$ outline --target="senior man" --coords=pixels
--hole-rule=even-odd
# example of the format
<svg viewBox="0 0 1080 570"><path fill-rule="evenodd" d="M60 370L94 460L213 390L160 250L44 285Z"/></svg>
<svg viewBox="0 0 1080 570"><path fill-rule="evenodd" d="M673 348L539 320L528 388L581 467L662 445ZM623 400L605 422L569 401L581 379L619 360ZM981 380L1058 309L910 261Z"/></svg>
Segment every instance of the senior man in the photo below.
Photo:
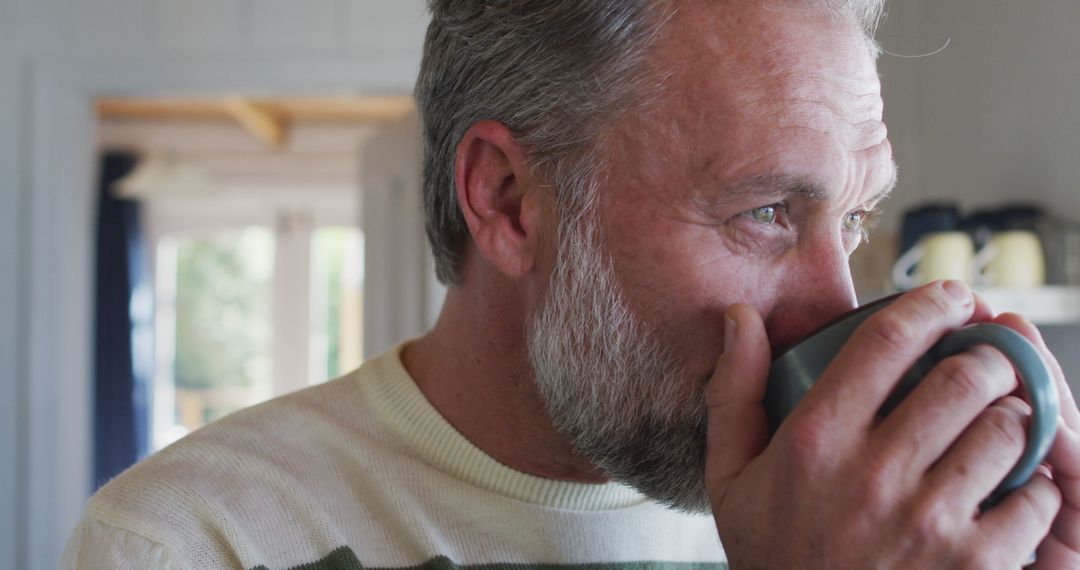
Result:
<svg viewBox="0 0 1080 570"><path fill-rule="evenodd" d="M886 420L874 414L904 369L944 331L974 321L997 320L1042 343L1033 327L1015 315L996 316L961 283L935 283L904 296L857 332L823 380L771 440L761 402L771 351L855 305L847 262L895 177L870 35L882 7L874 0L434 0L417 93L425 130L424 189L428 228L440 278L452 285L436 328L341 379L241 412L190 436L110 482L92 501L68 548L67 565L84 568L398 568L520 564L542 566L792 568L1018 568L1036 548L1045 568L1079 567L1077 410L1055 365L1065 402L1063 426L1044 471L997 506L980 513L978 505L1003 477L1023 447L1024 403L1013 397L1015 374L999 352L981 348L947 360Z"/></svg>

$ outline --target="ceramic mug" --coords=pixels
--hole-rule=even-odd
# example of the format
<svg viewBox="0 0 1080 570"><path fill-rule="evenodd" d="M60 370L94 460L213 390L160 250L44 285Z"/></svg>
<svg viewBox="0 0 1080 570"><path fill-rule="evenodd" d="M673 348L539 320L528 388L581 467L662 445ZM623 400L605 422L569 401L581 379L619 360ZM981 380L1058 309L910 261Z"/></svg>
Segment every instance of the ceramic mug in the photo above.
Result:
<svg viewBox="0 0 1080 570"><path fill-rule="evenodd" d="M1028 481L1047 454L1056 434L1059 409L1058 393L1052 375L1035 347L1022 335L1004 326L988 323L970 325L946 334L901 377L895 389L879 411L882 416L888 414L940 360L981 344L993 346L1013 362L1033 411L1027 434L1027 445L1019 461L1004 480L984 503L984 508L993 505L1011 491ZM893 295L850 312L813 332L775 358L770 369L765 398L765 407L774 432L825 370L856 329L871 315L893 302L900 295Z"/></svg>
<svg viewBox="0 0 1080 570"><path fill-rule="evenodd" d="M1037 230L1045 255L1046 283L1053 285L1080 286L1080 223L1056 217L1044 217L1038 222Z"/></svg>
<svg viewBox="0 0 1080 570"><path fill-rule="evenodd" d="M981 258L976 257L974 242L968 233L960 231L947 231L927 234L913 247L901 255L894 265L892 274L893 280L899 289L906 290L934 281L952 279L974 284L977 277L983 270ZM980 259L980 264L976 264L976 259Z"/></svg>
<svg viewBox="0 0 1080 570"><path fill-rule="evenodd" d="M1027 288L1040 286L1046 284L1046 275L1045 258L1040 239L1034 231L1002 231L993 234L987 245L977 255L974 263L978 270L976 280L979 285L1007 288Z"/></svg>

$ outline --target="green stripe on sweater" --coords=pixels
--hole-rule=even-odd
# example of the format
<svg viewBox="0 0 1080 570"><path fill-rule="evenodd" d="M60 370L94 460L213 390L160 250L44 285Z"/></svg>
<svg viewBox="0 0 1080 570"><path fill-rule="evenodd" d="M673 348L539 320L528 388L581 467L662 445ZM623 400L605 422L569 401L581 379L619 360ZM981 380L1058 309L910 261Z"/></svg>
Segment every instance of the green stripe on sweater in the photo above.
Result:
<svg viewBox="0 0 1080 570"><path fill-rule="evenodd" d="M438 556L424 563L409 567L381 568L372 568L367 570L727 570L727 565L723 563L703 563L659 562L646 561L636 562L568 564L517 564L505 563L461 565L455 563L445 556ZM340 547L318 561L293 567L287 570L365 570L353 551L347 547ZM251 570L269 570L267 566L260 565Z"/></svg>

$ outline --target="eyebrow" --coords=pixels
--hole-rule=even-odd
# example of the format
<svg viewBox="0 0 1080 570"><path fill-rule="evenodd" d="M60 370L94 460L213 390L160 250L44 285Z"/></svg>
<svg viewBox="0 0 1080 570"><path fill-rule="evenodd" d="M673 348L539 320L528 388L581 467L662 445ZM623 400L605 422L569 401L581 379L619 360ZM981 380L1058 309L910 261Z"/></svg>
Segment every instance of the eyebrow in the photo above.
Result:
<svg viewBox="0 0 1080 570"><path fill-rule="evenodd" d="M767 173L749 177L738 181L725 188L723 192L708 196L700 196L699 201L712 206L722 206L732 202L755 197L774 196L779 200L791 197L798 197L814 200L822 200L830 194L814 180L805 177L783 174ZM895 189L897 182L897 170L894 160L890 168L890 177L884 186L868 199L861 202L861 204L875 204L883 200Z"/></svg>
<svg viewBox="0 0 1080 570"><path fill-rule="evenodd" d="M783 197L795 196L815 200L823 199L826 193L822 187L813 180L797 176L782 174L761 174L740 180L727 187L724 193L726 197L737 199L748 197L759 197L763 195Z"/></svg>

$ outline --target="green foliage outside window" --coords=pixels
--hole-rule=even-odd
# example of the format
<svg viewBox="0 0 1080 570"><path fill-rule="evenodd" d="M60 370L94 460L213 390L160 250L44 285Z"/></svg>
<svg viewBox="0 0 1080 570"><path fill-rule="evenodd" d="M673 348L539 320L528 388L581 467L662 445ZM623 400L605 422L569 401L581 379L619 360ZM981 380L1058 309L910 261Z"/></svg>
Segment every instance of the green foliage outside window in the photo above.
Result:
<svg viewBox="0 0 1080 570"><path fill-rule="evenodd" d="M179 240L177 251L176 326L175 380L177 388L190 390L251 387L270 382L270 364L273 237L269 230L262 228L249 228L241 231Z"/></svg>

